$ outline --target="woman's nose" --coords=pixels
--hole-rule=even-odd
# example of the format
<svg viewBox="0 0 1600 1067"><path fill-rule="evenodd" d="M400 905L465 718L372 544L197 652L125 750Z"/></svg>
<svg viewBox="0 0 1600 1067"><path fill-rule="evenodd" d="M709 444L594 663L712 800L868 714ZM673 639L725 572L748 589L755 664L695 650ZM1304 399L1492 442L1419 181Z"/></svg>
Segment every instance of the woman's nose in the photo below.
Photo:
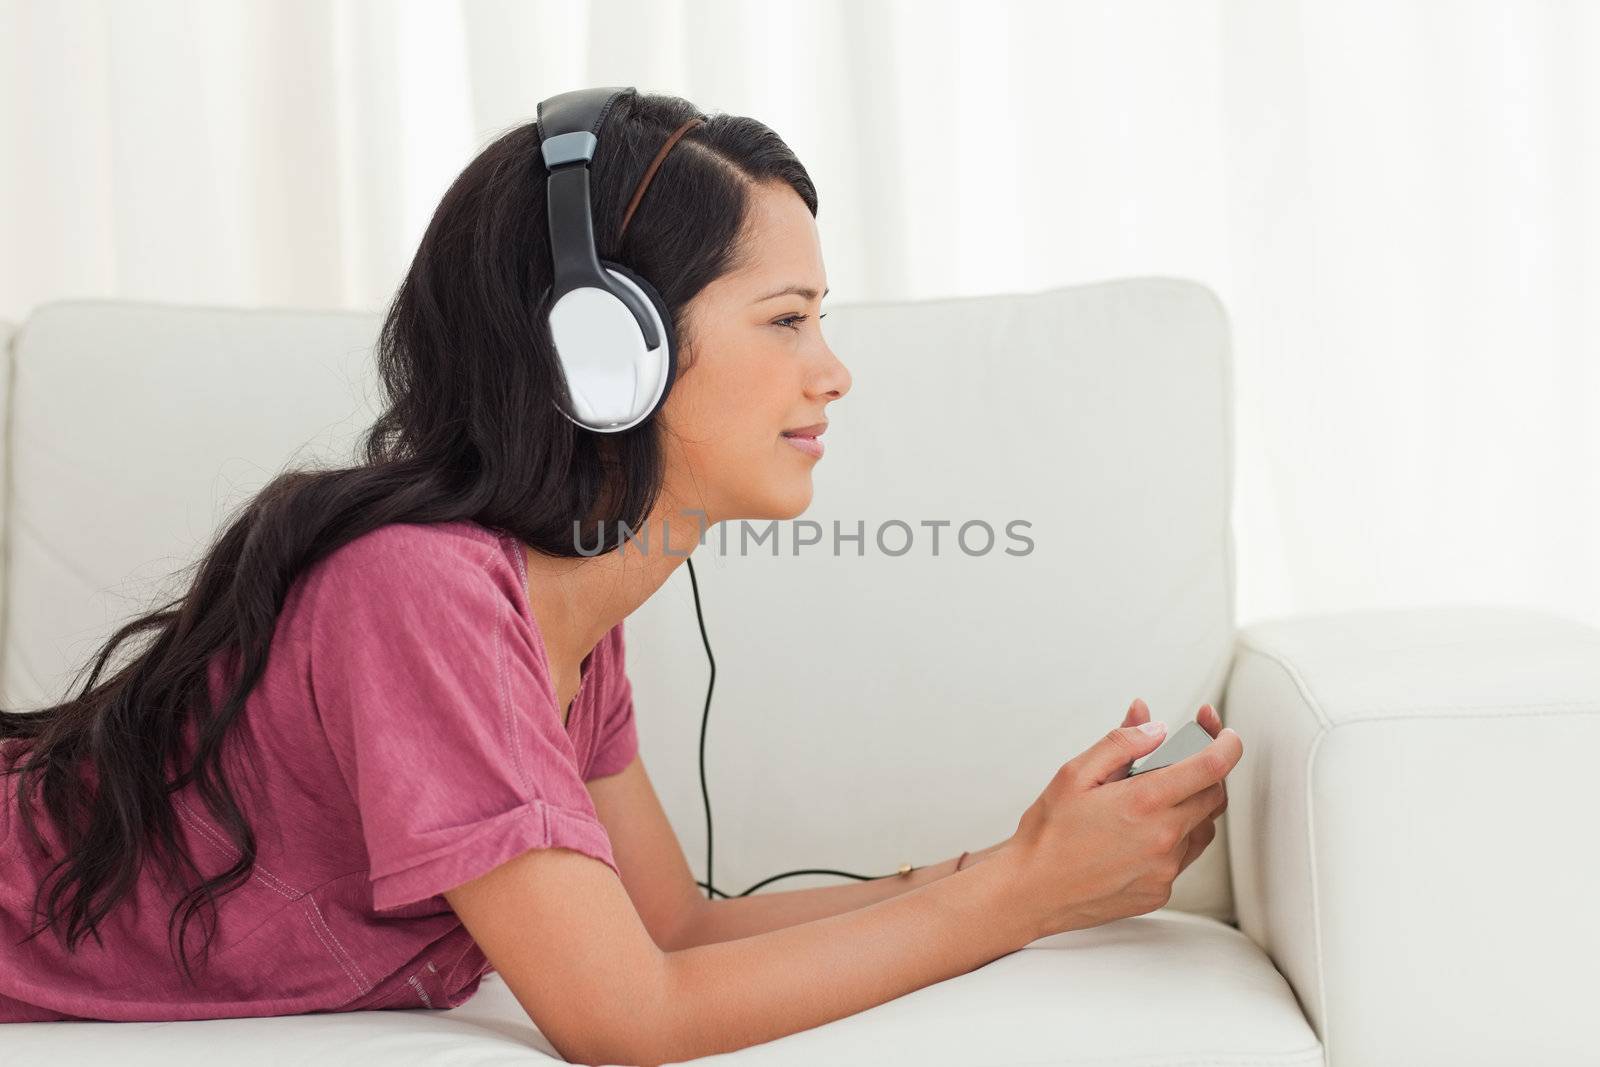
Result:
<svg viewBox="0 0 1600 1067"><path fill-rule="evenodd" d="M852 377L848 369L829 346L825 346L827 357L827 365L820 380L821 390L837 399L845 395L852 385Z"/></svg>

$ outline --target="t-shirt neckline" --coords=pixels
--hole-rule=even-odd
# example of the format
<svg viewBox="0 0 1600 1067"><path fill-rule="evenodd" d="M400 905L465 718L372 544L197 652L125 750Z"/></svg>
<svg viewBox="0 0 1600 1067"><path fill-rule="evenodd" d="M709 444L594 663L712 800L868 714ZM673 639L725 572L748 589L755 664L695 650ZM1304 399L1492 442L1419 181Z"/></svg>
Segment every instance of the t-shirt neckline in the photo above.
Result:
<svg viewBox="0 0 1600 1067"><path fill-rule="evenodd" d="M540 653L553 689L554 677L544 636L531 605L531 593L524 548L521 542L507 531L494 531L502 543L511 545L521 585L524 605L533 630L537 638ZM558 717L565 716L564 728L570 735L577 720L580 707L579 701L585 690L592 671L594 657L599 647L598 642L585 656L581 662L579 683L568 709L557 708ZM559 704L559 694L555 695Z"/></svg>

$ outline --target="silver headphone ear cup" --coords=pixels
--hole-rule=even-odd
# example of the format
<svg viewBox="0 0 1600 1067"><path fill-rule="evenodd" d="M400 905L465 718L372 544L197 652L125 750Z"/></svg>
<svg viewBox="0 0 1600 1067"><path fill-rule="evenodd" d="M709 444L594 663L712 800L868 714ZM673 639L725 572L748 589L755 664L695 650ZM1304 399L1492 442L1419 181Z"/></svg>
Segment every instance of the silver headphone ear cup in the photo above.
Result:
<svg viewBox="0 0 1600 1067"><path fill-rule="evenodd" d="M634 283L654 309L661 324L667 351L665 381L659 398L646 415L654 413L667 399L677 374L677 344L672 314L658 290L642 276L621 264L606 260L600 260L602 267L621 274Z"/></svg>
<svg viewBox="0 0 1600 1067"><path fill-rule="evenodd" d="M579 426L600 433L621 433L642 423L660 406L675 375L675 343L671 317L659 293L637 274L617 264L599 261L609 278L609 288L586 284L569 290L549 309L548 320L568 398L554 402L557 410ZM655 343L651 347L632 308L648 316Z"/></svg>

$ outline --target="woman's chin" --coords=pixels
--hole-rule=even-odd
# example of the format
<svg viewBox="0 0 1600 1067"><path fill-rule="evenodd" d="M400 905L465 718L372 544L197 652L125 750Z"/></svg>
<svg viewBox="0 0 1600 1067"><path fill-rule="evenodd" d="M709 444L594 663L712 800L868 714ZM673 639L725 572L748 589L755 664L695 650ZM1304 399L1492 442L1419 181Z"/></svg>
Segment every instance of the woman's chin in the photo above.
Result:
<svg viewBox="0 0 1600 1067"><path fill-rule="evenodd" d="M800 478L786 477L784 486L785 492L769 497L761 511L761 518L785 521L793 519L804 513L810 505L813 497L813 486L809 471Z"/></svg>

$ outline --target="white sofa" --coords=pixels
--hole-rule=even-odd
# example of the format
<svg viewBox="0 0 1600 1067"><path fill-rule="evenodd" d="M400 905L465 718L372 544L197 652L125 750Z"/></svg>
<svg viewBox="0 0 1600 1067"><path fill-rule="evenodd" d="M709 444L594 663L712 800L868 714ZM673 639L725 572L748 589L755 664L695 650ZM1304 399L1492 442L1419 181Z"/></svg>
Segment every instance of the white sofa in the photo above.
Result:
<svg viewBox="0 0 1600 1067"><path fill-rule="evenodd" d="M840 306L828 318L830 340L854 373L854 390L836 405L810 511L823 543L794 548L798 523L780 524L780 540L741 555L737 523L715 528L696 561L718 673L707 747L718 889L735 893L778 871L820 866L881 875L1003 838L1059 765L1115 725L1136 695L1174 725L1210 700L1245 741L1216 842L1180 879L1167 909L1045 939L977 970L834 1023L702 1062L787 1065L1408 1065L1600 1063L1588 1016L1600 930L1593 834L1597 776L1561 761L1600 750L1600 630L1538 611L1471 604L1286 618L1234 626L1229 325L1222 305L1203 285L1147 276L1032 294ZM378 404L369 365L377 315L73 300L40 307L7 341L2 695L8 709L51 701L115 623L150 605L221 519L285 464L345 457ZM0 1060L16 1064L504 1063L556 1056L496 975L462 1008L190 1022L13 1024L0 1034ZM699 878L706 877L697 741L707 673L685 568L627 623L642 752ZM997 531L994 550L967 555L954 540L958 527L976 519ZM1024 520L1032 551L1009 556L1011 521ZM810 875L770 884L762 893L832 882ZM832 523L866 537L832 552Z"/></svg>

